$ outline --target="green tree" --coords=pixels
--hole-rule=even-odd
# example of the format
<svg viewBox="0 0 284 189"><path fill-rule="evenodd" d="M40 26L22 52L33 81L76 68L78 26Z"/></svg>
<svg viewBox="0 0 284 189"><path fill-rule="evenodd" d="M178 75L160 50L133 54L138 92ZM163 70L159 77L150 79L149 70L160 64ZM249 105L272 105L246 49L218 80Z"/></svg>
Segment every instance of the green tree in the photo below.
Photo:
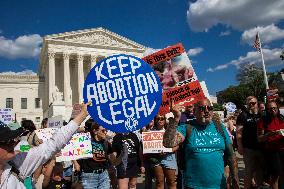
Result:
<svg viewBox="0 0 284 189"><path fill-rule="evenodd" d="M262 68L258 67L254 64L249 64L242 67L237 74L237 79L240 83L240 85L243 85L244 89L247 90L247 95L251 95L256 96L259 100L263 101L265 94L266 96L266 91L265 86L264 77Z"/></svg>

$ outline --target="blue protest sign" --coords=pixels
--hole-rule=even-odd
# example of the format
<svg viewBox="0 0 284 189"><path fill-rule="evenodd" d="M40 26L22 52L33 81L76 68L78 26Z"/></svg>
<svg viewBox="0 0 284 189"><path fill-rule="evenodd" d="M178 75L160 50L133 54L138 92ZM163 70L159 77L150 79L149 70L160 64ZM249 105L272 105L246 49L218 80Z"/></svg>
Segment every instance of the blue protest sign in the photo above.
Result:
<svg viewBox="0 0 284 189"><path fill-rule="evenodd" d="M158 112L162 98L162 90L159 78L158 77L150 65L138 58L130 55L121 54L119 55L114 55L100 61L91 69L85 81L83 92L84 102L92 101L92 106L88 106L88 111L92 118L100 125L109 130L122 133L138 130L148 124Z"/></svg>
<svg viewBox="0 0 284 189"><path fill-rule="evenodd" d="M229 102L225 104L225 108L226 108L228 113L234 113L237 109L236 105L234 103L230 102Z"/></svg>

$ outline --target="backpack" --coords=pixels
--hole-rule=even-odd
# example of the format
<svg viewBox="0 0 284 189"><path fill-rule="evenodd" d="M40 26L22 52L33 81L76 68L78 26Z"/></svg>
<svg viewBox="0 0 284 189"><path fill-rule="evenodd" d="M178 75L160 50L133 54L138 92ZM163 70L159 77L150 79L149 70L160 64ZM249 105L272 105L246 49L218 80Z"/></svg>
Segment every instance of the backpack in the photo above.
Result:
<svg viewBox="0 0 284 189"><path fill-rule="evenodd" d="M215 127L217 132L221 135L224 140L225 145L225 149L223 157L224 165L224 167L228 165L228 154L226 146L227 145L226 141L226 137L223 129L221 125L222 124L217 124L214 122ZM185 149L185 145L188 143L190 135L191 135L193 127L190 123L186 124L187 127L186 128L186 136L184 141L182 145L183 145Z"/></svg>

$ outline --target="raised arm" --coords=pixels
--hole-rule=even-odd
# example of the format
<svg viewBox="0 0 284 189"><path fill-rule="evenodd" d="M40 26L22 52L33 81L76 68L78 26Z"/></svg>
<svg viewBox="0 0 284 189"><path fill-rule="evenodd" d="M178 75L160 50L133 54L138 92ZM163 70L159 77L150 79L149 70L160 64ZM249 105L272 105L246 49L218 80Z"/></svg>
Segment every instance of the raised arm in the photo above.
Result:
<svg viewBox="0 0 284 189"><path fill-rule="evenodd" d="M177 133L177 128L181 115L181 109L184 107L179 104L177 104L173 106L173 103L171 103L171 112L173 113L174 117L175 118L169 118L169 122L167 126L166 130L163 137L163 145L168 148L172 148L179 145L179 144L183 142L184 138L182 134L178 132Z"/></svg>
<svg viewBox="0 0 284 189"><path fill-rule="evenodd" d="M16 157L15 162L18 165L21 177L24 178L31 175L37 168L48 160L53 155L58 151L62 149L65 144L70 140L72 136L77 130L79 125L84 121L88 114L87 110L87 106L90 105L90 101L89 103L83 105L81 112L77 115L75 119L68 123L67 125L60 128L58 130L53 136L53 137L42 144L36 147L32 148L31 149L28 153L24 154L20 154Z"/></svg>

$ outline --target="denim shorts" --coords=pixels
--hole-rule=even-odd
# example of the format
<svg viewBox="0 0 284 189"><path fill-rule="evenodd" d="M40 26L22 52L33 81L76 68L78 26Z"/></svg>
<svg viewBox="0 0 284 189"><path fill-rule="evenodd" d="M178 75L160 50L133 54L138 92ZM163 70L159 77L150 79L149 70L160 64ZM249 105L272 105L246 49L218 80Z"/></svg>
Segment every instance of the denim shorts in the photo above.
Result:
<svg viewBox="0 0 284 189"><path fill-rule="evenodd" d="M84 189L110 189L110 182L109 175L107 170L106 170L101 173L86 173L82 172L81 179L82 177L82 184Z"/></svg>
<svg viewBox="0 0 284 189"><path fill-rule="evenodd" d="M159 163L155 164L154 167L156 166L160 166L164 168L177 170L177 165L176 158L174 153L168 153L163 155L162 155L160 159Z"/></svg>

